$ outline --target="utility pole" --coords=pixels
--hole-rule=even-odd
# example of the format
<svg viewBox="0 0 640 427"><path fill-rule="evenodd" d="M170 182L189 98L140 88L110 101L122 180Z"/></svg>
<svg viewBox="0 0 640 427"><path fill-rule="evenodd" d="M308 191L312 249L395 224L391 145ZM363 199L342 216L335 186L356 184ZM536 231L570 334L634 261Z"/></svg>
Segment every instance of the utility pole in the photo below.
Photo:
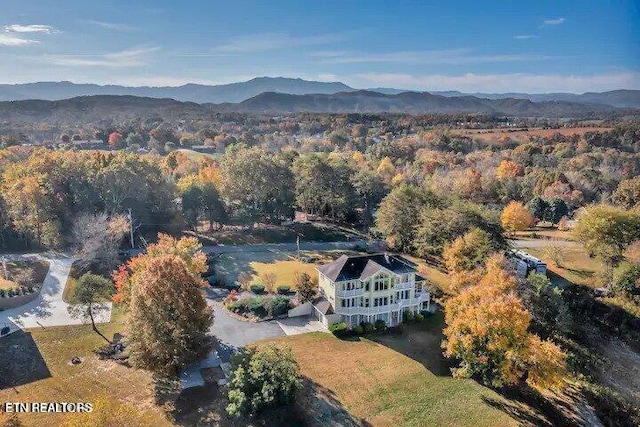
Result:
<svg viewBox="0 0 640 427"><path fill-rule="evenodd" d="M132 211L130 207L128 210L128 218L130 225L130 244L132 249L134 249L135 248L134 243L134 235L133 222Z"/></svg>

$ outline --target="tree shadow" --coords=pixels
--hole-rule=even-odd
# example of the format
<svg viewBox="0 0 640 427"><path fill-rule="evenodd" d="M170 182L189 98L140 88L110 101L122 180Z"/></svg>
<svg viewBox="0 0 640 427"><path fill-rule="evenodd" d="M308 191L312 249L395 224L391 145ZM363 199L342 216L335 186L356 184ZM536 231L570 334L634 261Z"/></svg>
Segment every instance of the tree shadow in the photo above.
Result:
<svg viewBox="0 0 640 427"><path fill-rule="evenodd" d="M379 343L420 363L428 370L436 376L451 376L451 368L455 366L455 362L445 357L442 350L441 346L444 336L442 331L444 326L443 312L437 312L420 322L407 324L403 326L402 332L368 336L366 337L372 341Z"/></svg>
<svg viewBox="0 0 640 427"><path fill-rule="evenodd" d="M44 359L30 333L21 330L0 339L0 390L23 385L51 377L51 374Z"/></svg>
<svg viewBox="0 0 640 427"><path fill-rule="evenodd" d="M298 395L297 401L297 405L305 416L305 425L323 427L351 427L372 426L369 422L363 419L359 419L348 412L340 402L333 391L321 385L307 377L303 377L303 386Z"/></svg>
<svg viewBox="0 0 640 427"><path fill-rule="evenodd" d="M524 426L568 426L583 425L584 417L590 415L581 413L578 402L584 400L578 390L571 386L566 389L562 394L546 397L534 389L524 385L523 387L504 388L496 391L507 400L500 400L484 396L482 398L485 403L508 414L512 418L517 420Z"/></svg>

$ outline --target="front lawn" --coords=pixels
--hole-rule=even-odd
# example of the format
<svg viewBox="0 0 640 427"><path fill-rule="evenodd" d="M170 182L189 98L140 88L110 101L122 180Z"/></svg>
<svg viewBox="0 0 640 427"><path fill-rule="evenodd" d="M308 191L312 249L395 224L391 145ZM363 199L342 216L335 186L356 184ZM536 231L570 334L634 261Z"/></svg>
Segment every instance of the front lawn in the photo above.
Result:
<svg viewBox="0 0 640 427"><path fill-rule="evenodd" d="M275 340L292 348L300 365L301 371L314 394L304 396L303 406L315 412L312 416L321 426L321 421L344 416L339 407L343 404L351 418L361 419L375 426L419 426L436 425L459 426L503 426L518 425L517 421L498 408L510 405L506 400L493 391L471 380L451 378L447 361L442 356L440 346L442 323L442 316L437 314L421 323L412 325L401 335L388 335L342 340L325 333L314 333L280 338Z"/></svg>
<svg viewBox="0 0 640 427"><path fill-rule="evenodd" d="M125 367L112 361L102 361L93 353L97 348L104 345L104 341L92 330L90 325L55 327L15 333L1 339L0 348L0 402L91 402L101 396L119 400L135 407L137 412L147 421L146 425L165 426L171 425L153 404L151 379L148 372ZM25 426L60 425L67 415L59 413L37 414L20 414L19 419ZM112 323L97 326L109 337L123 329L122 316L115 310L112 317ZM82 363L75 365L69 363L72 357L82 358Z"/></svg>

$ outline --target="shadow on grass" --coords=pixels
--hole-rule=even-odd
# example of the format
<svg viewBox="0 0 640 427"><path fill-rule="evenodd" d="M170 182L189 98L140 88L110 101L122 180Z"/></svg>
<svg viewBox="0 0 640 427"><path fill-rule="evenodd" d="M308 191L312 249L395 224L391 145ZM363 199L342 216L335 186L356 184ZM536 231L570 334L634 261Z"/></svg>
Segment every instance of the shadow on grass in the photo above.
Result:
<svg viewBox="0 0 640 427"><path fill-rule="evenodd" d="M0 339L0 390L23 385L51 377L51 374L44 359L32 337L31 333L22 331L17 331L10 335Z"/></svg>
<svg viewBox="0 0 640 427"><path fill-rule="evenodd" d="M174 420L176 425L188 427L194 426L213 425L236 427L244 426L285 427L325 427L329 426L342 427L369 427L370 423L352 416L340 403L333 392L309 379L303 377L303 386L299 393L293 406L261 414L255 417L233 417L228 415L225 408L228 404L226 388L215 385L210 385L190 388L182 392L175 403Z"/></svg>
<svg viewBox="0 0 640 427"><path fill-rule="evenodd" d="M380 335L375 335L367 336L369 339L392 349L420 363L428 370L435 375L440 376L451 376L451 368L455 366L455 362L444 357L441 345L444 338L442 331L444 327L444 318L443 313L439 311L428 317L424 321L416 323L411 323L404 325L402 333L391 333Z"/></svg>
<svg viewBox="0 0 640 427"><path fill-rule="evenodd" d="M577 390L571 387L565 390L561 397L553 398L547 398L535 390L526 386L522 388L510 388L495 390L509 401L502 401L487 397L482 398L485 403L504 412L518 421L524 426L569 426L582 425L581 420L583 414L578 413L577 404L582 398Z"/></svg>
<svg viewBox="0 0 640 427"><path fill-rule="evenodd" d="M338 426L343 427L349 427L372 426L366 420L357 418L348 412L342 405L335 395L333 391L306 377L303 380L303 386L298 396L297 405L301 413L305 414L305 425L316 427Z"/></svg>

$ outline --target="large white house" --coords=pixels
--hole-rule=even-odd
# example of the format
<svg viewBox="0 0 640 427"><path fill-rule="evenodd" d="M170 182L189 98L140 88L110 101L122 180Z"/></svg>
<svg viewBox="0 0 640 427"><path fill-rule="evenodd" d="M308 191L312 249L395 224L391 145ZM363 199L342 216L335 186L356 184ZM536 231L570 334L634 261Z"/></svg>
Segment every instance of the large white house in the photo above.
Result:
<svg viewBox="0 0 640 427"><path fill-rule="evenodd" d="M385 321L388 326L394 326L402 322L404 312L409 311L413 313L430 309L430 292L424 288L424 278L416 274L417 266L401 256L383 253L370 255L354 256L343 255L334 261L317 267L319 274L319 286L323 298L314 304L314 315L327 326L339 322L345 322L350 329L364 322L374 322L380 319Z"/></svg>

